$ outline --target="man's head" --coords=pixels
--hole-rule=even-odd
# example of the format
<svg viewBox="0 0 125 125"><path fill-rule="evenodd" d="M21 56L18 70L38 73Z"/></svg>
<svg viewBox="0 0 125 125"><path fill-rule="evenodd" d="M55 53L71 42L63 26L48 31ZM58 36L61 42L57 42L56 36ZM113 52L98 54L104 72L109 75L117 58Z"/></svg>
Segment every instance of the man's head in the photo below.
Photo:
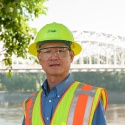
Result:
<svg viewBox="0 0 125 125"><path fill-rule="evenodd" d="M71 64L74 58L74 56L78 55L81 52L82 48L77 42L74 42L73 34L72 33L67 27L62 24L57 23L53 22L55 23L48 24L43 27L38 33L36 37L35 42L30 45L29 48L29 52L33 55L38 57L39 62L42 67L42 69L46 72L47 76L53 75L56 76L60 76L65 78L68 74L70 67Z"/></svg>
<svg viewBox="0 0 125 125"><path fill-rule="evenodd" d="M32 55L36 56L38 55L38 51L41 46L46 43L57 42L63 43L64 44L70 48L74 53L75 56L79 54L81 52L82 48L78 43L74 41L74 38L72 33L67 27L62 24L57 23L53 22L53 23L48 24L41 28L36 37L35 42L30 45L29 47L29 51Z"/></svg>

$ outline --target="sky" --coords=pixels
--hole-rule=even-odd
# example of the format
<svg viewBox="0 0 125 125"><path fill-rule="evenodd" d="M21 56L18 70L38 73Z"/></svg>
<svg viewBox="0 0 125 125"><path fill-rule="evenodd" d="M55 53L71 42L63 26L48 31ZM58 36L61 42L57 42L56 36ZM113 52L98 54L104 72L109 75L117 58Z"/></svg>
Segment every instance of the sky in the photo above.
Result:
<svg viewBox="0 0 125 125"><path fill-rule="evenodd" d="M38 30L43 26L48 23L55 22L62 23L67 26L70 30L90 31L100 32L117 35L124 36L125 36L125 0L48 0L45 4L44 2L44 6L48 7L48 11L47 11L46 15L42 15L37 19L30 23L31 26L37 28Z"/></svg>

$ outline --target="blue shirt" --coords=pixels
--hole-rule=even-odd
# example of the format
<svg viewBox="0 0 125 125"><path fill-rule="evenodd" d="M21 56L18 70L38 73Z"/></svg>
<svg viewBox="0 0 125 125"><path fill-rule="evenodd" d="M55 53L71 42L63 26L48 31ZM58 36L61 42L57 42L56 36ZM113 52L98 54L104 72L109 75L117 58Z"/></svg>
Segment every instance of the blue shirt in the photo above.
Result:
<svg viewBox="0 0 125 125"><path fill-rule="evenodd" d="M47 87L47 80L45 80L42 86L43 91L42 94L42 114L44 121L46 125L50 125L50 121L54 112L55 109L57 105L64 93L68 88L74 81L74 80L70 74L64 81L60 83L56 86L52 88L50 92L48 94ZM93 120L92 125L106 125L106 120L105 113L102 103L102 101L100 101L96 110L94 116ZM25 125L25 117L22 124L23 125Z"/></svg>

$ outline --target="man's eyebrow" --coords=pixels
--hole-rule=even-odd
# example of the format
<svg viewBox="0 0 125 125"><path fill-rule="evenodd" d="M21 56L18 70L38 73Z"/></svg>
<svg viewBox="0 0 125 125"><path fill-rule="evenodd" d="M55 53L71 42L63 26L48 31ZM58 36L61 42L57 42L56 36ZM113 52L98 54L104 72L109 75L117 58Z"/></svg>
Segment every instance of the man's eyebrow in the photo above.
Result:
<svg viewBox="0 0 125 125"><path fill-rule="evenodd" d="M68 48L70 51L70 47L66 46L49 46L41 48L40 48L36 51L39 52L41 50L52 48Z"/></svg>
<svg viewBox="0 0 125 125"><path fill-rule="evenodd" d="M50 48L70 48L67 46L46 46L48 47L39 48L39 50Z"/></svg>

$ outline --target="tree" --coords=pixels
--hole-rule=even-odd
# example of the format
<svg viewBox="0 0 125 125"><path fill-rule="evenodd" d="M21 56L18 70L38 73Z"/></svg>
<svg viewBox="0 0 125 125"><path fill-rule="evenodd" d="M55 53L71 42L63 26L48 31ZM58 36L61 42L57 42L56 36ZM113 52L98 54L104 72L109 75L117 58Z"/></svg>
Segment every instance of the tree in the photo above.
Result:
<svg viewBox="0 0 125 125"><path fill-rule="evenodd" d="M28 26L28 22L36 18L41 14L46 14L47 8L42 4L47 1L45 0L0 0L0 42L3 42L4 56L4 60L3 58L4 63L7 67L7 68L11 73L12 65L12 55L14 54L18 57L27 58L27 54L28 50L27 49L29 44L32 39L34 39L34 36L37 32L37 30Z"/></svg>
<svg viewBox="0 0 125 125"><path fill-rule="evenodd" d="M40 73L13 73L13 74L9 79L5 74L1 74L0 72L0 90L2 90L10 92L16 92L14 91L20 92L35 91L39 89L38 86L39 88L45 79L45 73L38 72ZM39 87L38 85L39 83Z"/></svg>

